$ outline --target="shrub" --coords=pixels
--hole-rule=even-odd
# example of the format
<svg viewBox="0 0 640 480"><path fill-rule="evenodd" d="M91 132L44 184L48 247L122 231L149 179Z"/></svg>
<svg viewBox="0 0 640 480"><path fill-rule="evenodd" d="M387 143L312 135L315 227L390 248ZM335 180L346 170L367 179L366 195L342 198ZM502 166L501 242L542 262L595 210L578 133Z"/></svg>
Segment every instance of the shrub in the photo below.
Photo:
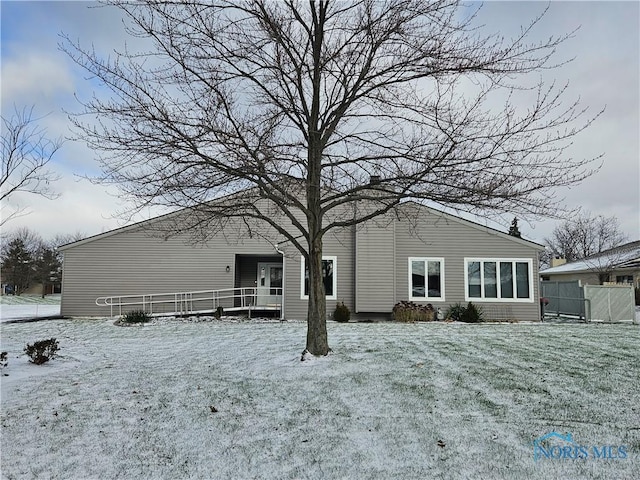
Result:
<svg viewBox="0 0 640 480"><path fill-rule="evenodd" d="M3 352L0 352L0 368L4 368L5 367L8 365L8 360L7 355L9 354L5 351L1 351Z"/></svg>
<svg viewBox="0 0 640 480"><path fill-rule="evenodd" d="M121 319L123 323L145 323L151 320L151 318L149 314L143 310L135 310L126 313Z"/></svg>
<svg viewBox="0 0 640 480"><path fill-rule="evenodd" d="M459 303L450 306L445 316L446 319L456 321L461 321L462 316L466 308L465 306Z"/></svg>
<svg viewBox="0 0 640 480"><path fill-rule="evenodd" d="M214 317L219 320L223 315L224 314L224 310L222 306L218 306L215 312L214 313Z"/></svg>
<svg viewBox="0 0 640 480"><path fill-rule="evenodd" d="M334 320L338 322L344 323L349 322L350 318L350 311L348 307L342 302L336 304L334 312Z"/></svg>
<svg viewBox="0 0 640 480"><path fill-rule="evenodd" d="M469 302L467 306L464 310L462 314L461 321L468 323L477 323L482 322L483 318L482 317L482 309L474 304Z"/></svg>
<svg viewBox="0 0 640 480"><path fill-rule="evenodd" d="M55 357L59 347L58 342L54 337L46 340L37 341L32 344L27 344L24 350L26 354L30 357L32 363L39 365L44 363Z"/></svg>
<svg viewBox="0 0 640 480"><path fill-rule="evenodd" d="M458 303L450 306L445 317L450 320L468 323L477 323L483 321L482 314L482 309L470 302L466 306L462 304Z"/></svg>
<svg viewBox="0 0 640 480"><path fill-rule="evenodd" d="M435 320L435 312L434 308L431 304L423 305L419 305L413 302L406 301L402 301L393 306L392 312L392 317L395 321L407 323L412 323L418 321L431 321Z"/></svg>

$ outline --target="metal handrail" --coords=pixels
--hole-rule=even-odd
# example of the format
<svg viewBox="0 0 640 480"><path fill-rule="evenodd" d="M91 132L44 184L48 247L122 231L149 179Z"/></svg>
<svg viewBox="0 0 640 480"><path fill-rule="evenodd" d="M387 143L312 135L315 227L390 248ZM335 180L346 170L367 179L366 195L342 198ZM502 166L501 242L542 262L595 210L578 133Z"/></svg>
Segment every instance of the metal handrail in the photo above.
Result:
<svg viewBox="0 0 640 480"><path fill-rule="evenodd" d="M281 307L283 288L261 287L242 287L214 290L206 290L186 292L177 292L99 297L94 301L97 306L110 307L111 316L114 317L114 307L118 308L118 314L122 315L122 307L139 307L153 315L154 305L174 304L174 312L162 312L163 315L178 314L187 314L201 312L214 311L221 306L221 301L240 298L240 309L257 310L263 305L258 302L263 297L276 298L276 304L270 302L269 306ZM197 302L211 302L211 308L194 310L193 305Z"/></svg>

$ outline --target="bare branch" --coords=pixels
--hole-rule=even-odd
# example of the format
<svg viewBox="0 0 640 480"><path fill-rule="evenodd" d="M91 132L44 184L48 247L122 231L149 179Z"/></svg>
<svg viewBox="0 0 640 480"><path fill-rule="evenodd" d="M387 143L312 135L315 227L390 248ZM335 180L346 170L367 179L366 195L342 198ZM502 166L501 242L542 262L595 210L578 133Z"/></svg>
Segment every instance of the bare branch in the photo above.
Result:
<svg viewBox="0 0 640 480"><path fill-rule="evenodd" d="M8 118L2 117L2 170L0 174L0 201L3 205L3 209L8 209L7 203L17 192L24 192L39 195L49 199L55 199L60 195L53 190L51 183L59 179L57 175L46 168L54 155L62 145L62 139L52 140L47 138L46 131L36 123L42 119L33 117L33 107L20 111L16 109L12 117ZM26 208L16 207L9 213L4 212L0 221L0 226L5 224L10 220L27 214Z"/></svg>
<svg viewBox="0 0 640 480"><path fill-rule="evenodd" d="M550 238L545 238L545 243L548 247L552 256L565 259L571 262L591 257L619 246L628 241L628 237L621 231L620 223L615 216L607 217L600 215L594 215L590 212L584 211L577 214L555 227Z"/></svg>

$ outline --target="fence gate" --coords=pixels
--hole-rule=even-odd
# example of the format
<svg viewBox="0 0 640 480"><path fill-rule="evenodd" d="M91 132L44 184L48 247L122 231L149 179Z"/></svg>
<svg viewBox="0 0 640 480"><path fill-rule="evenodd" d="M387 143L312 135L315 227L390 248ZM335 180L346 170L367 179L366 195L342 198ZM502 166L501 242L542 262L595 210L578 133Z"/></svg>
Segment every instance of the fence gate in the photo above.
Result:
<svg viewBox="0 0 640 480"><path fill-rule="evenodd" d="M635 322L634 290L632 285L584 285L584 297L590 301L591 309L589 320L612 322L628 321Z"/></svg>
<svg viewBox="0 0 640 480"><path fill-rule="evenodd" d="M544 307L545 315L551 315L577 317L581 319L586 319L585 310L584 292L582 287L578 281L544 281L540 283L541 289L541 296L547 298L550 302Z"/></svg>

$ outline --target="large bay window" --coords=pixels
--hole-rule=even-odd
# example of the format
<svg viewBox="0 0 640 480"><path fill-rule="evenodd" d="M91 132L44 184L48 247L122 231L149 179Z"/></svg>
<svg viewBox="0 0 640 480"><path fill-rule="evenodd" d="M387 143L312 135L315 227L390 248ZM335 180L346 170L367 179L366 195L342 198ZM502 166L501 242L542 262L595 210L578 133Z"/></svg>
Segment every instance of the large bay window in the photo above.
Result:
<svg viewBox="0 0 640 480"><path fill-rule="evenodd" d="M409 299L413 301L426 301L430 300L437 301L444 301L444 258L409 257L408 264Z"/></svg>
<svg viewBox="0 0 640 480"><path fill-rule="evenodd" d="M326 299L333 300L337 299L337 256L322 256L322 276L326 295ZM306 264L305 258L301 256L301 299L309 299L309 270Z"/></svg>
<svg viewBox="0 0 640 480"><path fill-rule="evenodd" d="M533 271L531 259L465 259L465 301L472 301L479 300L494 301L533 302Z"/></svg>

